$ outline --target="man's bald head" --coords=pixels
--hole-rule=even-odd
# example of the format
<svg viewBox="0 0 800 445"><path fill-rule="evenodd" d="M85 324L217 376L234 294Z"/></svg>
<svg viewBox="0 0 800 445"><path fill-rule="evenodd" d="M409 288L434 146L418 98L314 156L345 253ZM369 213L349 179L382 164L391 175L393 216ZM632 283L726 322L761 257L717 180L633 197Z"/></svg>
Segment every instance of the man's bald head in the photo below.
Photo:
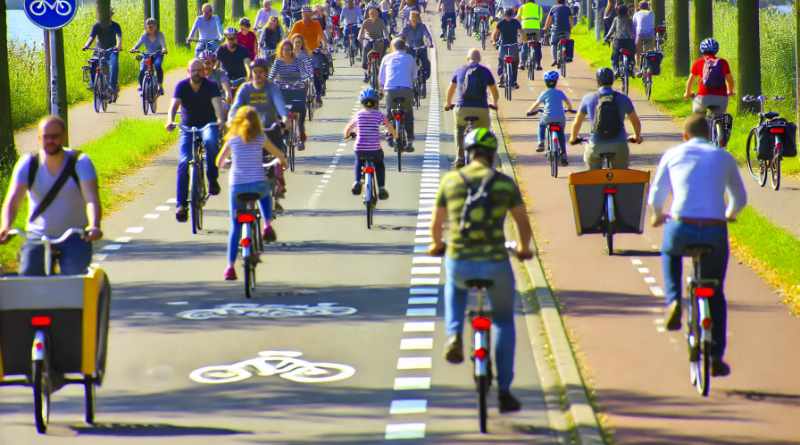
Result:
<svg viewBox="0 0 800 445"><path fill-rule="evenodd" d="M480 50L476 48L473 48L468 51L467 59L469 62L473 62L478 63L481 61L481 54Z"/></svg>
<svg viewBox="0 0 800 445"><path fill-rule="evenodd" d="M392 40L391 45L394 51L402 51L406 49L406 43L404 39L400 37L397 37Z"/></svg>

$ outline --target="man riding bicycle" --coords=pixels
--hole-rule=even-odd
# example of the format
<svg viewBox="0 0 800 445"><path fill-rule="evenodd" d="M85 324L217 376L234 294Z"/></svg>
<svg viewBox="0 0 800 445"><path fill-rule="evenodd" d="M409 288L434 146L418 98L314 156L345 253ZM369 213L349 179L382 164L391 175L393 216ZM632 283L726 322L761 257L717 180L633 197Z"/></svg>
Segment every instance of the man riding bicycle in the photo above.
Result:
<svg viewBox="0 0 800 445"><path fill-rule="evenodd" d="M439 256L445 249L443 234L445 223L449 224L446 250L445 319L448 338L444 359L453 364L461 363L464 359L462 334L467 300L466 279L488 279L494 282L488 293L491 300L494 346L497 369L499 411L503 413L518 411L522 405L510 392L514 372L515 338L514 314L515 300L514 276L505 245L504 225L506 214L510 212L516 225L520 242L515 255L521 259L531 258L532 254L529 248L532 232L520 191L511 178L495 170L493 166L497 150L497 139L490 129L479 127L465 136L465 147L471 154L472 161L462 169L447 173L442 179L437 195L431 228L432 243L428 252ZM476 197L478 189L486 192Z"/></svg>
<svg viewBox="0 0 800 445"><path fill-rule="evenodd" d="M693 106L693 111L697 113L705 113L709 108L715 116L725 115L727 109L729 97L735 95L735 86L729 64L725 59L716 56L719 50L719 44L714 38L707 38L700 43L700 49L701 57L694 61L691 68L691 73L687 81L684 96L687 100L694 97ZM699 79L697 93L693 94L694 83ZM720 144L724 147L728 141L721 140Z"/></svg>
<svg viewBox="0 0 800 445"><path fill-rule="evenodd" d="M507 9L504 13L504 18L496 24L496 27L491 37L492 40L495 44L500 43L501 49L498 53L498 66L497 73L500 79L500 87L505 87L505 80L504 75L505 67L504 56L510 56L513 58L511 70L508 77L513 88L519 88L517 81L517 77L519 65L519 53L518 40L521 29L521 23L514 18L514 13L512 9Z"/></svg>
<svg viewBox="0 0 800 445"><path fill-rule="evenodd" d="M92 28L89 36L82 49L84 51L90 48L95 39L97 39L97 48L104 50L115 49L107 54L109 71L109 80L115 99L119 89L118 83L119 63L119 58L118 53L122 48L122 31L120 25L110 18L115 12L111 9L108 23L99 22L95 23ZM92 60L91 79L91 85L94 85L94 77L96 70L96 65L97 61L94 57Z"/></svg>
<svg viewBox="0 0 800 445"><path fill-rule="evenodd" d="M438 9L441 13L441 27L442 31L439 38L446 39L445 33L447 28L448 19L452 22L453 29L455 29L457 20L456 19L456 0L441 0L438 5Z"/></svg>
<svg viewBox="0 0 800 445"><path fill-rule="evenodd" d="M527 2L518 9L517 18L521 23L522 27L522 42L521 69L525 69L529 54L528 42L532 41L537 43L533 48L534 52L533 56L536 63L535 64L537 70L542 70L541 61L542 58L541 47L538 43L541 31L542 21L544 14L542 6L536 3L536 0L527 0Z"/></svg>
<svg viewBox="0 0 800 445"><path fill-rule="evenodd" d="M404 150L410 153L414 151L413 143L415 139L414 131L413 94L413 82L417 75L416 59L407 51L406 42L399 37L392 40L391 44L392 50L382 61L379 70L378 80L381 90L386 94L386 115L391 117L395 99L402 99L400 106L404 113L404 121L407 138L407 145ZM403 147L394 147L398 150Z"/></svg>
<svg viewBox="0 0 800 445"><path fill-rule="evenodd" d="M599 88L597 92L588 94L583 98L571 130L570 144L577 144L581 127L587 116L592 125L592 135L584 153L584 160L589 169L601 169L603 160L599 153L614 153L614 157L611 161L612 168L623 169L628 168L629 152L628 142L641 143L641 122L630 99L622 93L612 89L615 76L610 68L600 68L596 73L596 77ZM634 136L629 139L625 130L624 120L626 115L634 131Z"/></svg>
<svg viewBox="0 0 800 445"><path fill-rule="evenodd" d="M423 72L423 77L426 82L431 74L431 64L428 56L428 52L427 48L433 48L433 44L432 37L426 25L421 21L419 12L415 11L411 13L409 23L402 31L401 36L405 41L408 52L420 60Z"/></svg>
<svg viewBox="0 0 800 445"><path fill-rule="evenodd" d="M340 17L340 22L344 30L343 36L344 40L344 47L346 51L349 47L351 36L357 37L359 35L361 20L362 22L362 10L356 5L354 0L347 0L346 6L341 10ZM359 45L357 38L355 39L356 45Z"/></svg>
<svg viewBox="0 0 800 445"><path fill-rule="evenodd" d="M216 51L217 58L220 63L222 68L226 73L234 91L248 78L247 68L250 62L249 52L245 47L238 44L237 33L234 28L230 27L225 30L225 44Z"/></svg>
<svg viewBox="0 0 800 445"><path fill-rule="evenodd" d="M20 254L20 275L46 276L44 268L44 246L33 241L42 236L57 238L72 228L85 228L85 236L73 235L58 246L60 255L58 261L61 273L67 275L85 274L91 262L92 254L91 242L103 237L100 228L101 212L96 171L91 161L86 155L74 150L64 149L63 145L66 123L56 115L42 118L38 127L38 140L42 148L36 153L22 156L15 165L0 214L0 244L7 242L20 205L27 194L29 200L26 231L34 237L23 245Z"/></svg>
<svg viewBox="0 0 800 445"><path fill-rule="evenodd" d="M302 7L308 4L308 0L283 0L282 7L282 13L284 20L284 24L287 29L291 29L294 22L300 20L302 15Z"/></svg>
<svg viewBox="0 0 800 445"><path fill-rule="evenodd" d="M572 11L570 7L566 5L566 0L557 0L557 4L550 9L545 24L544 31L551 30L550 40L553 62L551 66L557 66L558 62L557 54L559 40L570 38L572 23L571 17Z"/></svg>

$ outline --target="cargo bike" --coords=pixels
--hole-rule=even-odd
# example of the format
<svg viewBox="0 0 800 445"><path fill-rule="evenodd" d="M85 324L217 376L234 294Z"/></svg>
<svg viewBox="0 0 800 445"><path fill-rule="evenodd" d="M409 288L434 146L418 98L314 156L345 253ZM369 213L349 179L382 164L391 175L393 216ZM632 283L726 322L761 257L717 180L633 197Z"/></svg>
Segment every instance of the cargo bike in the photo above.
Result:
<svg viewBox="0 0 800 445"><path fill-rule="evenodd" d="M85 422L92 424L95 418L95 389L102 384L105 372L110 308L110 285L104 270L93 266L83 275L53 275L40 277L11 275L0 276L0 386L28 386L32 388L34 416L37 433L46 433L49 420L51 395L67 384L76 384L84 386ZM45 271L52 262L51 245L59 243L42 238L41 243L45 245Z"/></svg>

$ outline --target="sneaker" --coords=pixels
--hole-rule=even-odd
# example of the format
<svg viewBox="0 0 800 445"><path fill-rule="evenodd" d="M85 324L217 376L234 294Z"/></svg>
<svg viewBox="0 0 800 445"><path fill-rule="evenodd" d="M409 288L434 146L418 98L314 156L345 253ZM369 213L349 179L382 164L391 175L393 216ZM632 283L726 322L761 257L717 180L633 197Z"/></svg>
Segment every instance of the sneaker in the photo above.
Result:
<svg viewBox="0 0 800 445"><path fill-rule="evenodd" d="M526 69L526 65L525 62L521 62L523 63L520 63L519 69L520 71L524 71Z"/></svg>
<svg viewBox="0 0 800 445"><path fill-rule="evenodd" d="M513 86L514 89L519 89L520 87L518 83L514 83Z"/></svg>
<svg viewBox="0 0 800 445"><path fill-rule="evenodd" d="M209 184L209 195L214 196L218 195L220 193L221 189L221 188L218 181L216 180L211 180Z"/></svg>
<svg viewBox="0 0 800 445"><path fill-rule="evenodd" d="M564 153L562 153L560 158L560 162L561 166L568 166L569 164L567 157L568 156Z"/></svg>
<svg viewBox="0 0 800 445"><path fill-rule="evenodd" d="M555 67L559 64L557 63L559 62L555 61L549 66L554 67Z"/></svg>
<svg viewBox="0 0 800 445"><path fill-rule="evenodd" d="M676 300L667 305L665 312L666 328L672 331L676 331L681 329L681 306L680 301Z"/></svg>
<svg viewBox="0 0 800 445"><path fill-rule="evenodd" d="M381 200L385 200L389 198L389 194L387 190L384 188L379 188L378 198Z"/></svg>
<svg viewBox="0 0 800 445"><path fill-rule="evenodd" d="M536 153L537 152L544 152L544 144L543 142L539 142L537 145Z"/></svg>
<svg viewBox="0 0 800 445"><path fill-rule="evenodd" d="M414 152L414 148L411 142L409 142L404 149L405 152Z"/></svg>
<svg viewBox="0 0 800 445"><path fill-rule="evenodd" d="M158 95L160 96L164 95L164 91L163 87L159 87L158 91Z"/></svg>
<svg viewBox="0 0 800 445"><path fill-rule="evenodd" d="M270 243L277 241L277 237L276 233L274 229L271 225L267 225L269 226L265 226L262 230L262 238L265 242Z"/></svg>
<svg viewBox="0 0 800 445"><path fill-rule="evenodd" d="M183 223L187 221L188 219L188 209L184 206L179 206L175 214L175 217L178 222Z"/></svg>
<svg viewBox="0 0 800 445"><path fill-rule="evenodd" d="M284 209L282 205L276 201L274 204L274 212L278 214L280 214L284 212Z"/></svg>
<svg viewBox="0 0 800 445"><path fill-rule="evenodd" d="M730 375L731 370L729 365L723 361L722 357L718 357L714 356L716 357L712 357L711 366L711 375L715 377L722 377Z"/></svg>
<svg viewBox="0 0 800 445"><path fill-rule="evenodd" d="M463 343L461 335L454 335L449 338L446 346L444 358L451 364L457 364L462 363L464 359L463 350Z"/></svg>
<svg viewBox="0 0 800 445"><path fill-rule="evenodd" d="M538 64L536 68L537 71L542 71L543 69L542 65L540 64Z"/></svg>
<svg viewBox="0 0 800 445"><path fill-rule="evenodd" d="M499 83L498 81L498 86L499 88L503 88L505 87L505 83L504 81L500 81Z"/></svg>
<svg viewBox="0 0 800 445"><path fill-rule="evenodd" d="M368 77L367 73L365 73L363 78L363 82L366 83L368 82Z"/></svg>
<svg viewBox="0 0 800 445"><path fill-rule="evenodd" d="M299 151L304 151L305 149L305 141L302 141L302 140L298 142L297 149Z"/></svg>
<svg viewBox="0 0 800 445"><path fill-rule="evenodd" d="M227 281L233 281L237 280L237 277L236 272L234 267L229 265L230 266L227 266L224 272L224 279Z"/></svg>
<svg viewBox="0 0 800 445"><path fill-rule="evenodd" d="M352 185L351 191L353 195L358 195L361 193L362 185L360 181L356 181L358 182L354 182L353 187Z"/></svg>
<svg viewBox="0 0 800 445"><path fill-rule="evenodd" d="M511 394L510 391L499 391L498 395L499 409L499 413L506 413L519 411L521 408L521 404L518 399Z"/></svg>

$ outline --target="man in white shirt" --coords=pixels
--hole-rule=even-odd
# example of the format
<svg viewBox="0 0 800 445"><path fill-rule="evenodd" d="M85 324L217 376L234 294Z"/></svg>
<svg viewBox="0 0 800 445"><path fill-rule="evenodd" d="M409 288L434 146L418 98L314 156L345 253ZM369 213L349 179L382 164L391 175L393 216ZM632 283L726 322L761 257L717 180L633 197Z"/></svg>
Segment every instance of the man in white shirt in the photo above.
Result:
<svg viewBox="0 0 800 445"><path fill-rule="evenodd" d="M395 106L393 100L403 98L400 108L404 111L404 119L408 143L404 151L413 152L414 131L413 98L413 81L417 75L417 67L415 58L407 52L405 40L399 37L392 40L391 45L392 51L383 58L379 70L379 85L386 95L387 117L392 120L391 109Z"/></svg>
<svg viewBox="0 0 800 445"><path fill-rule="evenodd" d="M712 376L724 376L730 374L730 368L723 360L726 344L727 305L724 293L724 282L729 253L727 222L732 221L747 203L746 192L734 158L726 151L715 147L708 142L710 133L704 114L694 114L685 121L683 138L686 142L665 152L660 161L649 196L648 203L653 208L652 224L655 228L665 223L661 253L665 288L667 330L677 330L681 328L682 257L688 246L702 244L710 246L713 250L701 259L703 278L719 280L719 285L710 301L713 345L712 354ZM663 210L666 200L671 194L672 202L669 213L665 214Z"/></svg>
<svg viewBox="0 0 800 445"><path fill-rule="evenodd" d="M639 10L633 15L632 19L634 24L635 44L637 57L636 58L637 62L644 52L654 49L655 43L655 15L650 9L648 1L642 1L639 5Z"/></svg>

